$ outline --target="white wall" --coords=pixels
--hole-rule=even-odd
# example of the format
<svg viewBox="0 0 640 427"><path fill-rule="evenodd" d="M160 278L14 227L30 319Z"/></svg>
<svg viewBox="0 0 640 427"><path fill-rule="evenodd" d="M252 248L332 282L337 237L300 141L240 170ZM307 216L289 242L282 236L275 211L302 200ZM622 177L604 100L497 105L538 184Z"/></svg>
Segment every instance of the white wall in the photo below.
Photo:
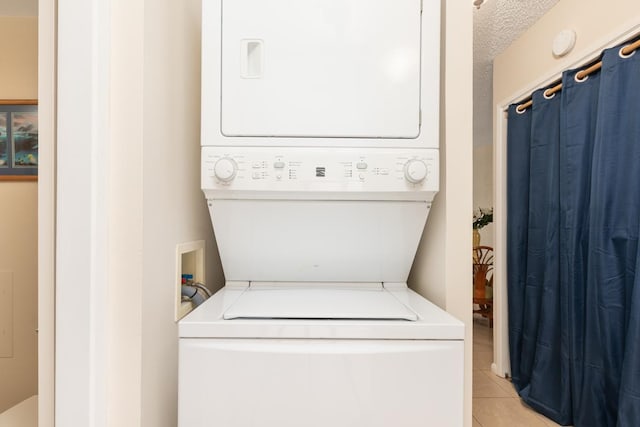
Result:
<svg viewBox="0 0 640 427"><path fill-rule="evenodd" d="M108 393L110 418L108 426L135 425L154 427L174 427L177 421L177 380L178 332L174 318L176 245L195 240L206 240L206 285L215 290L224 283L205 199L199 189L200 135L200 0L147 2L118 0L113 2L111 21L111 139L110 206L111 282L127 284L114 287L110 300L112 373Z"/></svg>
<svg viewBox="0 0 640 427"><path fill-rule="evenodd" d="M38 185L36 181L24 182L0 181L0 271L12 273L12 301L7 302L12 310L11 328L13 332L12 343L12 357L0 357L0 412L37 393L37 229L37 199ZM37 33L38 21L36 17L12 17L0 16L0 39L5 41L0 62L0 100L37 99L38 95L38 56ZM7 307L4 300L0 306Z"/></svg>
<svg viewBox="0 0 640 427"><path fill-rule="evenodd" d="M495 214L495 278L494 282L495 324L494 355L499 373L508 371L507 335L506 266L506 123L502 120L504 108L510 103L525 98L534 90L559 79L563 70L578 66L596 58L602 49L610 46L640 31L640 9L636 0L612 0L608 1L590 0L564 0L557 3L553 8L500 55L495 58L493 83L495 152L494 156ZM562 58L554 58L551 50L553 38L563 29L573 29L577 35L577 42L572 52Z"/></svg>
<svg viewBox="0 0 640 427"><path fill-rule="evenodd" d="M56 425L135 426L176 426L178 331L174 320L176 244L205 239L209 258L206 278L210 287L220 286L223 280L215 249L208 211L199 187L199 78L200 0L189 0L184 2L131 0L58 0L57 204L56 335Z"/></svg>
<svg viewBox="0 0 640 427"><path fill-rule="evenodd" d="M143 303L155 303L158 294L150 295L145 300L143 292L144 217L143 188L145 155L144 150L144 95L145 91L144 70L144 12L145 2L141 0L111 0L110 5L110 21L107 28L110 46L102 47L110 56L110 136L108 156L111 160L108 177L109 211L107 220L109 224L109 259L108 271L111 290L108 303L109 319L109 381L105 399L109 416L105 426L141 426L142 376Z"/></svg>
<svg viewBox="0 0 640 427"><path fill-rule="evenodd" d="M441 189L435 200L429 217L409 280L410 286L464 322L466 327L465 368L465 426L471 426L472 321L471 252L472 167L472 5L458 0L444 0L443 5L443 20L441 74L443 78L441 88Z"/></svg>

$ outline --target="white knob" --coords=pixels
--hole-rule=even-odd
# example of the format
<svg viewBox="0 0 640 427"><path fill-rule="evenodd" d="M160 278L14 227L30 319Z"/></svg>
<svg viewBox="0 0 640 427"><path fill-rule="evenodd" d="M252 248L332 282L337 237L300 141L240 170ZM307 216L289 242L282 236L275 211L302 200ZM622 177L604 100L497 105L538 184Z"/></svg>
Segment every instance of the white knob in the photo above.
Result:
<svg viewBox="0 0 640 427"><path fill-rule="evenodd" d="M225 157L220 159L215 163L214 170L215 177L219 180L225 182L229 182L235 178L237 170L237 165L233 158Z"/></svg>
<svg viewBox="0 0 640 427"><path fill-rule="evenodd" d="M427 174L427 167L425 163L421 160L417 159L412 159L405 164L404 171L405 178L412 183L420 183L426 178Z"/></svg>

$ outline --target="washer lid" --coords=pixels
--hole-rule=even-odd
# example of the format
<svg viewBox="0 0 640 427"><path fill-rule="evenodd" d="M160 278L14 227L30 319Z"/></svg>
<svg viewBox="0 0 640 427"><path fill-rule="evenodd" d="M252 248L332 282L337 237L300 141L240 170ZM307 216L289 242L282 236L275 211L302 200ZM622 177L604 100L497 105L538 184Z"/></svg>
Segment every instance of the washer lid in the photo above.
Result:
<svg viewBox="0 0 640 427"><path fill-rule="evenodd" d="M419 318L415 321L390 319L352 318L341 319L307 318L239 318L228 320L222 317L250 288L249 283L230 282L179 322L179 337L184 338L206 339L227 338L253 339L257 338L288 339L372 339L437 340L464 340L464 324L452 316L411 290L403 283L384 283L384 289L404 305L412 310ZM370 293L367 289L349 285L339 285L351 290L350 295L359 297L360 293ZM317 283L297 284L308 289L318 288ZM343 295L333 291L336 287L328 286L324 289L335 295ZM368 314L379 310L366 308Z"/></svg>
<svg viewBox="0 0 640 427"><path fill-rule="evenodd" d="M402 320L415 321L419 318L414 311L400 301L380 284L337 285L315 284L280 284L276 285L264 284L252 285L222 314L224 319L354 319L381 320Z"/></svg>

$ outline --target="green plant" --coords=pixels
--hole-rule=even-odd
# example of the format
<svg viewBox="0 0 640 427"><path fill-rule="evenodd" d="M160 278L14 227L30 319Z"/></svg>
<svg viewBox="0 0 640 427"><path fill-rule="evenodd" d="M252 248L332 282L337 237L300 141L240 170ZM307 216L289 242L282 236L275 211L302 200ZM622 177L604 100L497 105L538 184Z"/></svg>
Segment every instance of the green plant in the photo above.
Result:
<svg viewBox="0 0 640 427"><path fill-rule="evenodd" d="M487 209L479 208L474 212L473 217L473 229L480 229L493 222L493 207Z"/></svg>

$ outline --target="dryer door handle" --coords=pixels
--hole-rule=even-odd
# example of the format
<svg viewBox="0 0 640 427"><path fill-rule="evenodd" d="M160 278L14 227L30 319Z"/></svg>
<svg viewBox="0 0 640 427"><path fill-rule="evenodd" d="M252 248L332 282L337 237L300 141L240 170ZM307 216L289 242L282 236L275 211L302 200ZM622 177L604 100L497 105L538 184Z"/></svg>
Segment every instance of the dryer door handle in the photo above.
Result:
<svg viewBox="0 0 640 427"><path fill-rule="evenodd" d="M241 77L249 79L262 78L264 67L264 44L263 40L255 39L243 39L241 42Z"/></svg>

